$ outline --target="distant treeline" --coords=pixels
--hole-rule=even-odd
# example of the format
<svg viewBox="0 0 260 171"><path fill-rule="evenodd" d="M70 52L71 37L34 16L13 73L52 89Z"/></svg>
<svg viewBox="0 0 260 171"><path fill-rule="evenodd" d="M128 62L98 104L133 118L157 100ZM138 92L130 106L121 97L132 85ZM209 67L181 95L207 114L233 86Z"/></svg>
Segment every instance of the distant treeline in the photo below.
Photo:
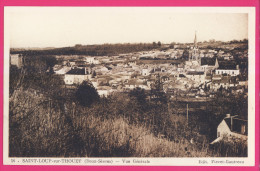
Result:
<svg viewBox="0 0 260 171"><path fill-rule="evenodd" d="M113 44L93 45L82 45L78 44L73 47L56 48L52 49L42 50L35 50L15 49L11 49L10 53L13 54L17 53L21 53L25 55L80 55L101 56L106 56L117 55L123 53L129 53L143 51L151 50L153 49L160 48L161 44L157 43L145 43L133 44L127 43L129 44Z"/></svg>

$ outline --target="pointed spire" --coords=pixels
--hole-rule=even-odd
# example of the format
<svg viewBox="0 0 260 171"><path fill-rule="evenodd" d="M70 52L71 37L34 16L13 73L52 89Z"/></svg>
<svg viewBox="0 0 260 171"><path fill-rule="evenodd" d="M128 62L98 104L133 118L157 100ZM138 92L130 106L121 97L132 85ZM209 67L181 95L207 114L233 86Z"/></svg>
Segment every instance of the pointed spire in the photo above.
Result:
<svg viewBox="0 0 260 171"><path fill-rule="evenodd" d="M216 58L215 64L215 68L218 68L219 66L218 59Z"/></svg>
<svg viewBox="0 0 260 171"><path fill-rule="evenodd" d="M197 31L195 31L194 46L195 47L197 47L197 34L196 36Z"/></svg>

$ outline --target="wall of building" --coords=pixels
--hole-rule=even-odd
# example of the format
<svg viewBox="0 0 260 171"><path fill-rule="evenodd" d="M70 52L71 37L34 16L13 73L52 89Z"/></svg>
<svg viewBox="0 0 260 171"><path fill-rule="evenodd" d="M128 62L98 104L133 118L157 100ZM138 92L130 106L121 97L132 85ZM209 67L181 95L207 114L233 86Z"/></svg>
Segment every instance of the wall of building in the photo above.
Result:
<svg viewBox="0 0 260 171"><path fill-rule="evenodd" d="M10 61L11 65L14 65L18 67L19 68L21 68L23 63L22 58L23 57L18 55L20 54L12 54L14 55L10 55Z"/></svg>
<svg viewBox="0 0 260 171"><path fill-rule="evenodd" d="M65 79L64 77L65 84L69 85L76 84L80 84L85 80L89 80L91 77L91 75L73 75L65 74Z"/></svg>
<svg viewBox="0 0 260 171"><path fill-rule="evenodd" d="M239 75L239 70L225 70L217 69L215 73L219 75L222 74L227 74L232 76L236 76Z"/></svg>

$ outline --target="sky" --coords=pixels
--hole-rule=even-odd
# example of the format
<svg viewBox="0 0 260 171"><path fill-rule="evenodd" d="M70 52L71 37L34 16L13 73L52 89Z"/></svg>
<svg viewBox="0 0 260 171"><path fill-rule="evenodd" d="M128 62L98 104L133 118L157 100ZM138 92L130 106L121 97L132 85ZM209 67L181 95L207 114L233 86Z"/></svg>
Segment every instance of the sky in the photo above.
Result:
<svg viewBox="0 0 260 171"><path fill-rule="evenodd" d="M149 43L161 41L163 43L179 42L182 43L193 43L195 31L197 32L197 41L203 41L213 39L223 41L228 41L236 39L240 40L248 38L248 13L243 13L233 12L222 10L217 12L209 8L205 10L176 8L143 8L139 7L133 8L116 8L106 7L102 8L92 7L73 7L69 8L61 7L57 8L53 7L40 7L36 8L30 7L25 8L21 7L5 7L5 25L7 25L6 33L10 39L10 47L16 48L39 47L60 47L73 46L77 44L87 45L92 44L117 43Z"/></svg>

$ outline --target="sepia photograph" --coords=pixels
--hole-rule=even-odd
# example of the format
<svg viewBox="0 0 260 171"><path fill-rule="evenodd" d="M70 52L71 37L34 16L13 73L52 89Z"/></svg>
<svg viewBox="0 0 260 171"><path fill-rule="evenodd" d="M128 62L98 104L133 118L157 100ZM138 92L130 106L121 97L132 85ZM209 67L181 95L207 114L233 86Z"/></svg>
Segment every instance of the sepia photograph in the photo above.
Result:
<svg viewBox="0 0 260 171"><path fill-rule="evenodd" d="M199 160L198 164L202 163L214 165L221 163L225 165L240 165L254 163L255 86L254 23L254 8L224 8L122 7L5 7L5 23L4 90L5 107L4 114L4 127L5 157L8 159L27 158L20 161L23 163L40 164L39 158L48 158L51 162L74 164L84 157L84 164L96 165L101 164L158 165L153 159L172 165L177 165L178 159L213 158L209 161Z"/></svg>

